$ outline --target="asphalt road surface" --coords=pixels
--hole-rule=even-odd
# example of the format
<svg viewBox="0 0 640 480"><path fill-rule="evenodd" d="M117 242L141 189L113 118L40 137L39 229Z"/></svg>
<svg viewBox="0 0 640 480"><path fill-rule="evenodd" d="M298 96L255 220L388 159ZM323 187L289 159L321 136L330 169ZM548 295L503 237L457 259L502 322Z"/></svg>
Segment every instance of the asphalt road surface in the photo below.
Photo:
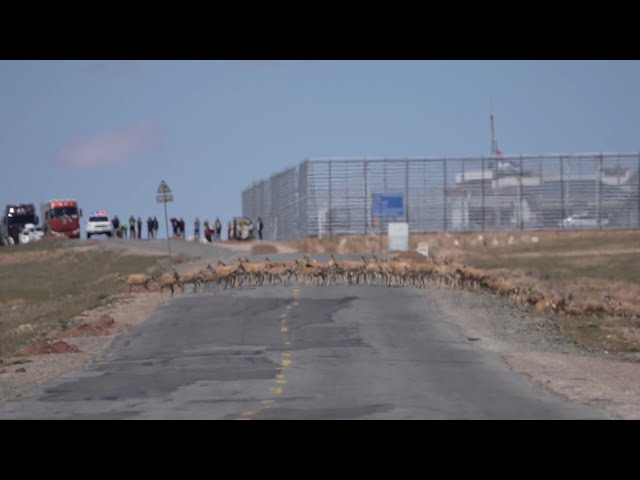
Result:
<svg viewBox="0 0 640 480"><path fill-rule="evenodd" d="M422 291L406 288L285 286L279 287L242 288L176 296L172 302L158 309L149 320L117 336L104 358L84 370L72 372L34 390L20 399L0 405L0 418L93 419L529 419L582 419L605 418L599 411L566 402L530 385L526 380L508 370L498 357L461 335L452 325L439 317Z"/></svg>

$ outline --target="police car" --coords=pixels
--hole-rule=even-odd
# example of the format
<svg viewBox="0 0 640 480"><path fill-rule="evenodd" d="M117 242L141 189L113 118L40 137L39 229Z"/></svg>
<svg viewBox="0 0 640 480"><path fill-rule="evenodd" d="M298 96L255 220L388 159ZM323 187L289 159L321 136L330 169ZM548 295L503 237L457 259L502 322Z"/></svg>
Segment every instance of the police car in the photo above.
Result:
<svg viewBox="0 0 640 480"><path fill-rule="evenodd" d="M96 211L91 213L87 221L86 230L87 238L91 238L92 235L101 234L105 234L110 237L113 235L113 226L107 215L107 211Z"/></svg>

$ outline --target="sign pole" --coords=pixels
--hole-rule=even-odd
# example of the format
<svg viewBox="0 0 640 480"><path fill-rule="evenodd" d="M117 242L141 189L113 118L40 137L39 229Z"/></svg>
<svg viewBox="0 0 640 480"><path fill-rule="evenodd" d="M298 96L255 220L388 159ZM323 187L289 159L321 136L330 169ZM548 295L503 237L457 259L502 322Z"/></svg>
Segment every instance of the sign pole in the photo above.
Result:
<svg viewBox="0 0 640 480"><path fill-rule="evenodd" d="M170 243L170 239L168 227L167 207L167 202L162 202L164 203L165 221L166 230L167 236L168 246L169 258L171 264L172 255L171 252Z"/></svg>
<svg viewBox="0 0 640 480"><path fill-rule="evenodd" d="M170 265L172 261L172 257L170 245L170 237L168 227L167 202L173 201L173 196L171 191L169 187L163 179L158 188L156 198L157 203L164 203L165 221L166 230Z"/></svg>

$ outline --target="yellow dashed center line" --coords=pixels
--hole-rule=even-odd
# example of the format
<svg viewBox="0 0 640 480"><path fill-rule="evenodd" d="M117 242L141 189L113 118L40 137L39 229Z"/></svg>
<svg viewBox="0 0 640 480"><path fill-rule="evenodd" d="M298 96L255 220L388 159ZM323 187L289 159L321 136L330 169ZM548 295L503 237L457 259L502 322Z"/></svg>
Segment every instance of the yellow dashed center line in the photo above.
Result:
<svg viewBox="0 0 640 480"><path fill-rule="evenodd" d="M292 292L293 296L293 301L289 304L285 306L285 311L280 314L281 322L280 333L287 333L289 330L287 326L287 317L292 308L299 305L298 299L300 294L299 288L294 288ZM287 380L284 371L291 366L293 360L287 359L281 359L281 368L278 368L279 373L275 375L275 383L282 385L287 383ZM253 411L244 411L237 420L250 420L254 416L259 412ZM283 395L283 387L278 386L276 387L270 387L268 392L272 395ZM268 399L270 400L262 400L261 403L262 409L272 408L276 400ZM284 346L290 346L292 343L286 335L282 337ZM291 357L291 352L281 352L282 357Z"/></svg>

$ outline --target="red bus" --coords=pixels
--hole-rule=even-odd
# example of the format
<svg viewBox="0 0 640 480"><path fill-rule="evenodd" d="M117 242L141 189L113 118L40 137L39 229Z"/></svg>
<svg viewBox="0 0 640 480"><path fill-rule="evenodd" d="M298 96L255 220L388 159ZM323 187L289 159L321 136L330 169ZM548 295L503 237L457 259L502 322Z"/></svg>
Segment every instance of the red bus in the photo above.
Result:
<svg viewBox="0 0 640 480"><path fill-rule="evenodd" d="M41 208L41 216L42 224L45 235L60 236L65 236L69 238L80 238L80 219L83 211L78 209L77 200L65 199L63 200L52 200L42 203Z"/></svg>

